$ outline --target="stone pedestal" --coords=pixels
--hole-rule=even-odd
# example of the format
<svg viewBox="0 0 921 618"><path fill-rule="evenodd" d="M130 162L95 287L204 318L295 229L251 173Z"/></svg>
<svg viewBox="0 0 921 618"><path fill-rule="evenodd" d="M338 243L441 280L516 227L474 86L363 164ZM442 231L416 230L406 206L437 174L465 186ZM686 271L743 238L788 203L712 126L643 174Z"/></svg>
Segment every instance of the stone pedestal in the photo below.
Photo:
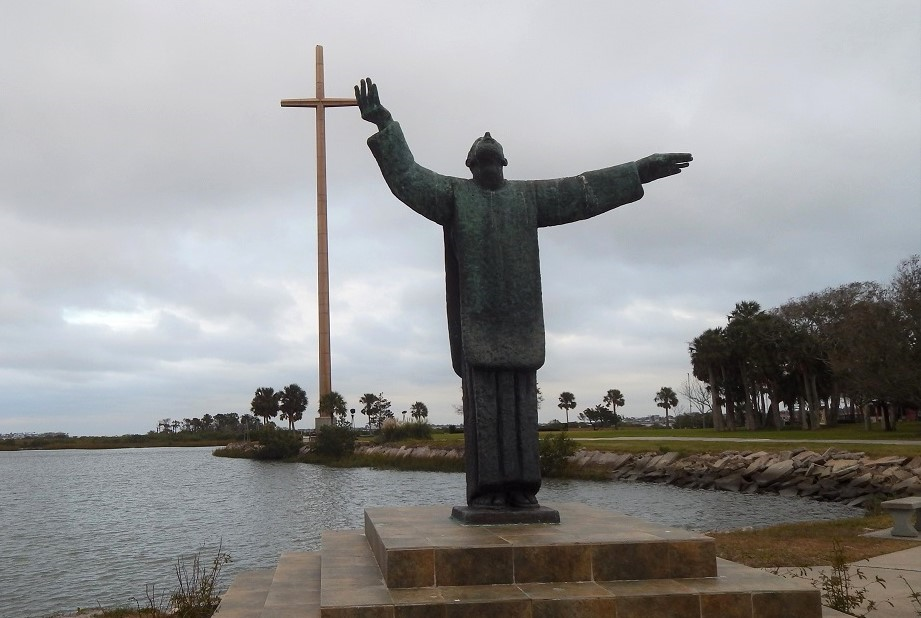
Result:
<svg viewBox="0 0 921 618"><path fill-rule="evenodd" d="M221 618L269 614L274 618L317 616L325 618L548 618L561 616L573 618L822 618L819 592L803 581L786 579L716 558L713 538L681 529L657 526L638 519L577 504L555 505L564 523L470 526L451 519L449 507L367 508L364 531L324 532L319 557L286 553L281 562L310 564L299 585L305 593L296 598L297 575L281 575L283 589L275 597L268 591L262 614L237 614L231 601L233 586L217 615Z"/></svg>
<svg viewBox="0 0 921 618"><path fill-rule="evenodd" d="M560 524L560 513L556 510L542 505L534 508L504 509L494 509L465 506L456 506L452 509L451 518L465 525L495 525L518 524Z"/></svg>

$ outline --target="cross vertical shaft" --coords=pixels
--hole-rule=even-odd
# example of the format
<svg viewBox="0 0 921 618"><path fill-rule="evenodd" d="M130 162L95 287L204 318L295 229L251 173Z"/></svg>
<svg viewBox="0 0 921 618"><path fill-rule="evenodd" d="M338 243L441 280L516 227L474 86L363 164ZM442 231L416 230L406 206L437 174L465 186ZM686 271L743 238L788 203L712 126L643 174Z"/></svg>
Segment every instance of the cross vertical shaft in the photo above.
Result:
<svg viewBox="0 0 921 618"><path fill-rule="evenodd" d="M318 264L318 308L319 330L319 392L321 397L332 391L331 378L330 327L328 245L327 215L326 148L325 107L357 106L355 99L325 98L324 77L323 47L316 45L316 97L311 99L289 99L281 101L281 107L312 107L316 109L317 230L318 238L317 252Z"/></svg>
<svg viewBox="0 0 921 618"><path fill-rule="evenodd" d="M325 95L324 88L324 68L322 46L316 46L316 97L319 101L316 111L317 198L318 268L318 305L319 327L319 389L320 397L332 391L331 382L330 322L329 299L328 230L327 223L326 149L325 120L325 108L322 102Z"/></svg>

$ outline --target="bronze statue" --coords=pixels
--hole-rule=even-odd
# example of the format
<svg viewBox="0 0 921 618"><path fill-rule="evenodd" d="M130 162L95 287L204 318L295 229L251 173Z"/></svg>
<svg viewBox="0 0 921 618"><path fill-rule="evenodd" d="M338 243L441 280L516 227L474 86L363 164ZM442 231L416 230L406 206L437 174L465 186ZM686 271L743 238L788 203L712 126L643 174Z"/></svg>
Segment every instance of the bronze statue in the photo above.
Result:
<svg viewBox="0 0 921 618"><path fill-rule="evenodd" d="M462 378L468 506L515 510L539 507L536 496L541 484L538 447L536 370L544 364L545 346L537 228L586 219L643 197L642 184L680 172L693 159L689 153L657 154L632 162L567 178L532 181L505 180L502 169L508 164L501 145L488 132L473 143L466 160L472 180L441 175L416 164L398 123L380 103L377 86L368 78L354 88L362 118L377 125L378 132L367 141L393 194L412 209L444 228L447 312L453 369Z"/></svg>

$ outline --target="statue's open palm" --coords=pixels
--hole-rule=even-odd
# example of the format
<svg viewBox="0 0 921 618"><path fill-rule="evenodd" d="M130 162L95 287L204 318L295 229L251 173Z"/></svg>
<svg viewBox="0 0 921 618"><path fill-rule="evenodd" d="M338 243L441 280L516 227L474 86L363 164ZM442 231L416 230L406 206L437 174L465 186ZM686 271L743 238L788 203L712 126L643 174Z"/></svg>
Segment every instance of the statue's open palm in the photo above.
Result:
<svg viewBox="0 0 921 618"><path fill-rule="evenodd" d="M360 85L354 86L355 94L361 114L362 118L367 121L377 125L379 129L383 129L391 120L391 115L389 111L381 105L379 98L377 86L369 77L361 80Z"/></svg>

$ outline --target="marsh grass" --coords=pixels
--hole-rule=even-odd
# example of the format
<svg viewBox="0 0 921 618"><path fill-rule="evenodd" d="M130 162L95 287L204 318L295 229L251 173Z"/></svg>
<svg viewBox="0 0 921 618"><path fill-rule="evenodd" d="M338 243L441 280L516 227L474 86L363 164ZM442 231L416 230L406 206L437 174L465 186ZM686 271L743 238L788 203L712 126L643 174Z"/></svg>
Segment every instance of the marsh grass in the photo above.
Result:
<svg viewBox="0 0 921 618"><path fill-rule="evenodd" d="M346 462L349 466L360 467L369 467L383 469L405 471L460 472L464 471L464 458L451 458L438 456L426 457L394 457L385 455L365 454L353 454Z"/></svg>
<svg viewBox="0 0 921 618"><path fill-rule="evenodd" d="M204 563L202 559L205 548L201 548L190 558L179 557L173 567L177 580L177 587L171 592L162 591L152 584L145 586L144 598L131 598L131 605L94 609L79 609L75 615L96 618L210 618L220 605L219 588L220 577L223 566L232 562L230 555L223 551L222 541L218 546L212 559Z"/></svg>
<svg viewBox="0 0 921 618"><path fill-rule="evenodd" d="M163 447L198 447L223 445L235 437L228 435L203 435L180 432L179 433L112 436L82 437L32 437L0 440L0 451L37 450L100 449L144 448Z"/></svg>

